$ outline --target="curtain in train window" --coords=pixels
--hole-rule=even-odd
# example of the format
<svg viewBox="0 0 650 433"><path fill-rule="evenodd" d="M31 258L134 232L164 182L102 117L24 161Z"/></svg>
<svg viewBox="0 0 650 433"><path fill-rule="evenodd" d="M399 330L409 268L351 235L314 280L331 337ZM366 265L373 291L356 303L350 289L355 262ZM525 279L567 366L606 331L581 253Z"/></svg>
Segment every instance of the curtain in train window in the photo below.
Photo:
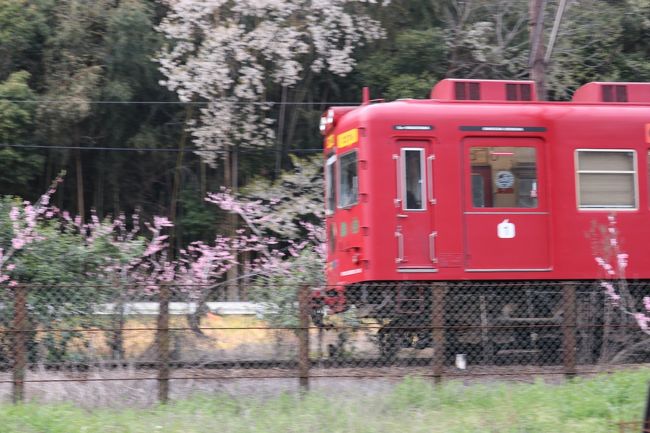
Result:
<svg viewBox="0 0 650 433"><path fill-rule="evenodd" d="M477 208L536 208L538 204L537 162L536 149L532 147L471 147L470 151L472 207Z"/></svg>
<svg viewBox="0 0 650 433"><path fill-rule="evenodd" d="M424 176L424 153L423 149L407 149L402 149L402 158L403 162L402 179L403 196L405 199L403 206L404 210L425 210L425 196L423 176Z"/></svg>
<svg viewBox="0 0 650 433"><path fill-rule="evenodd" d="M633 209L637 207L636 176L636 152L629 150L611 150L596 149L592 150L576 150L578 207L583 209L622 208L628 208Z"/></svg>
<svg viewBox="0 0 650 433"><path fill-rule="evenodd" d="M326 165L325 178L326 176L326 188L325 192L326 198L326 212L328 215L333 213L336 205L336 199L335 176L335 168L336 156L332 156L328 158Z"/></svg>
<svg viewBox="0 0 650 433"><path fill-rule="evenodd" d="M351 206L358 202L358 181L357 158L357 152L353 151L340 157L339 170L339 207L343 208Z"/></svg>

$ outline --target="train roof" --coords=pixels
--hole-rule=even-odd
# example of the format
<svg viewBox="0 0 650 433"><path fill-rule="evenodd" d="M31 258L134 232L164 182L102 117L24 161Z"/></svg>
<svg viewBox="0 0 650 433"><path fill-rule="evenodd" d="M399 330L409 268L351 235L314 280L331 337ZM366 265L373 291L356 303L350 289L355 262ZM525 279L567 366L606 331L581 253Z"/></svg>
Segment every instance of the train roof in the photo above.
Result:
<svg viewBox="0 0 650 433"><path fill-rule="evenodd" d="M439 82L432 90L430 99L401 99L386 103L381 100L370 101L365 91L363 103L359 106L333 107L324 114L321 123L321 129L326 136L334 125L377 120L390 117L395 120L404 118L416 124L420 121L432 121L430 116L435 115L437 119L448 121L456 117L470 118L479 115L486 122L501 120L506 116L508 121L520 120L535 123L574 115L593 120L604 116L608 118L609 122L620 121L634 122L648 116L647 110L650 105L650 83L621 83L599 82L588 83L576 90L571 101L562 102L552 101L538 101L535 95L536 91L534 82L528 81L488 80L468 80L446 79Z"/></svg>
<svg viewBox="0 0 650 433"><path fill-rule="evenodd" d="M326 136L335 127L339 130L362 125L373 121L391 120L393 125L430 125L432 129L442 129L447 125L455 128L464 126L473 127L474 123L489 127L525 126L533 129L537 126L551 127L555 125L565 125L569 120L576 127L589 124L592 131L597 132L605 125L610 132L612 123L647 123L650 104L650 83L618 83L600 82L588 83L577 90L572 100L564 102L548 101L538 101L535 97L534 83L527 81L485 80L466 80L446 79L439 82L431 92L432 99L405 99L389 102L371 101L365 96L363 105L350 107L333 107L325 113L322 122L325 126L323 131Z"/></svg>

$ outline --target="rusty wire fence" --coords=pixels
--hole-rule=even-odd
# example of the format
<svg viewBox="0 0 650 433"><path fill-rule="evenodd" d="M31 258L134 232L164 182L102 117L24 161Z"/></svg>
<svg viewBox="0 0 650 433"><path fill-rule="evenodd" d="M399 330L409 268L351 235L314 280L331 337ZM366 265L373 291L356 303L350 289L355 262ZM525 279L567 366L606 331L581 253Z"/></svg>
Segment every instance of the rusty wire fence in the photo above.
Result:
<svg viewBox="0 0 650 433"><path fill-rule="evenodd" d="M357 380L394 381L406 376L419 376L438 381L448 378L485 381L501 379L528 380L539 375L559 380L579 374L591 374L624 368L650 361L650 342L631 316L609 300L595 282L531 282L504 283L452 282L412 283L368 283L347 288L298 286L249 286L247 293L278 293L274 302L220 302L209 286L114 286L104 285L34 286L24 285L0 288L0 400L74 401L92 405L143 405L212 390L230 390L234 382L247 392L302 390L327 383L337 387ZM648 282L629 283L626 305L642 307L642 298L650 292Z"/></svg>

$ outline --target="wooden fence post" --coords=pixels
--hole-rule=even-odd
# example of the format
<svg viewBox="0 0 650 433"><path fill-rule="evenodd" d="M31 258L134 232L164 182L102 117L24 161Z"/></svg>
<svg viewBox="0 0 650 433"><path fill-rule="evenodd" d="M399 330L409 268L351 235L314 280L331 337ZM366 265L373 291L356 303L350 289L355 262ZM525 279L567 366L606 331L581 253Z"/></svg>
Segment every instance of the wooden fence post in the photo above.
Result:
<svg viewBox="0 0 650 433"><path fill-rule="evenodd" d="M19 285L14 288L14 304L13 329L13 353L12 378L13 382L12 399L13 403L20 403L24 401L25 391L25 383L24 385L27 357L26 339L27 319L27 288L23 285Z"/></svg>
<svg viewBox="0 0 650 433"><path fill-rule="evenodd" d="M171 290L169 284L164 284L160 287L159 296L159 307L157 329L158 381L158 399L161 404L167 404L169 397L169 383L170 369L169 365L170 357L169 315L169 303L171 295Z"/></svg>
<svg viewBox="0 0 650 433"><path fill-rule="evenodd" d="M562 282L563 294L563 320L562 324L563 336L563 363L565 376L572 379L576 374L576 290L575 283L571 282Z"/></svg>
<svg viewBox="0 0 650 433"><path fill-rule="evenodd" d="M432 334L434 351L433 360L433 371L434 383L438 384L441 383L444 371L444 366L446 346L444 308L445 310L445 298L447 287L445 283L434 283L432 286Z"/></svg>
<svg viewBox="0 0 650 433"><path fill-rule="evenodd" d="M298 335L299 349L298 353L299 383L301 391L308 391L309 387L309 371L310 367L309 352L310 299L310 293L309 286L305 285L299 288L298 298L299 304L299 324Z"/></svg>

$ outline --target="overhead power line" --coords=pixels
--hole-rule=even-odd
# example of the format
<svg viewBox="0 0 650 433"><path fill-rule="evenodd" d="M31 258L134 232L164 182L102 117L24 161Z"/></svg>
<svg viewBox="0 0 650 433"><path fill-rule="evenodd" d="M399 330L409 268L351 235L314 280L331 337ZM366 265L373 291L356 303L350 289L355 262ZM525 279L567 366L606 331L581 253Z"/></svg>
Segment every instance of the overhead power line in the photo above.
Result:
<svg viewBox="0 0 650 433"><path fill-rule="evenodd" d="M327 106L348 105L360 106L360 102L302 102L280 101L251 101L247 102L243 101L116 101L96 100L94 101L84 101L84 103L96 105L207 105L211 103L225 102L236 105L297 105L299 106L312 105L316 106L321 105ZM27 104L61 104L78 103L79 99L53 99L35 100L37 99L24 100L0 98L0 102Z"/></svg>
<svg viewBox="0 0 650 433"><path fill-rule="evenodd" d="M216 150L189 148L182 149L174 148L137 148L115 147L96 147L82 146L54 145L22 144L0 143L0 148L6 147L10 148L29 149L46 149L69 150L100 151L135 152L155 152L167 153L190 152L220 152ZM258 153L276 153L275 149L267 148L269 149L262 148L258 149L240 149L239 153L249 154ZM296 149L288 150L288 153L293 153L297 154L304 153L318 153L324 150L320 148L309 148L305 149Z"/></svg>

